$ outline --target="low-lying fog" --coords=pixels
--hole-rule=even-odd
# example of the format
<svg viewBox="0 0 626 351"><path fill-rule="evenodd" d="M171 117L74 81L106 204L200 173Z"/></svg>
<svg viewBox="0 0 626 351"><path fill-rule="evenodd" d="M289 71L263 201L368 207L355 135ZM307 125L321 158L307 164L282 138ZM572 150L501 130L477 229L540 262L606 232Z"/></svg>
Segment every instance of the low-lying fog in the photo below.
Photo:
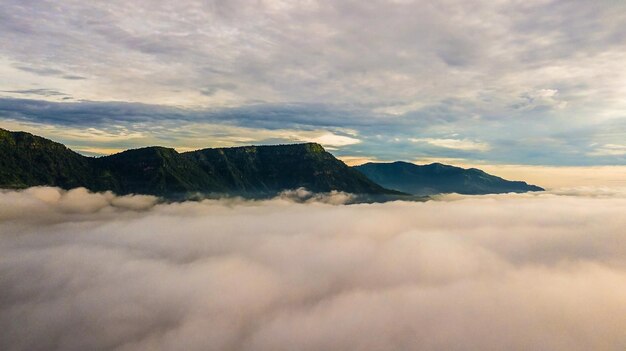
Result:
<svg viewBox="0 0 626 351"><path fill-rule="evenodd" d="M235 199L165 204L149 196L117 197L110 194L93 194L81 189L64 192L54 188L33 188L19 192L0 192L0 349L5 350L526 350L621 350L626 349L626 194L607 189L571 189L549 194L506 195L473 197L443 196L438 201L348 205L338 205L350 197L340 193L314 197L295 191L270 201L250 202ZM305 204L293 199L307 197Z"/></svg>

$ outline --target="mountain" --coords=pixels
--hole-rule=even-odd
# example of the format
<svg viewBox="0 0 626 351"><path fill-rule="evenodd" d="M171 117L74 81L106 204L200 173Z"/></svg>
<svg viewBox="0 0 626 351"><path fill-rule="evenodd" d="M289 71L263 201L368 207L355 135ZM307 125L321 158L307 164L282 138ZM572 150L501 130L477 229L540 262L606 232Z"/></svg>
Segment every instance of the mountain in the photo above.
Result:
<svg viewBox="0 0 626 351"><path fill-rule="evenodd" d="M325 192L333 190L341 190L352 193L375 194L393 193L368 179L359 172L347 166L325 150L321 145L313 143L304 144L269 146L252 146L199 150L182 154L200 166L205 173L210 174L221 180L224 187L231 189L240 189L247 192L274 192L278 190L304 187L312 191Z"/></svg>
<svg viewBox="0 0 626 351"><path fill-rule="evenodd" d="M63 145L25 132L10 132L0 128L0 188L22 188L34 185L50 184L64 188L91 185L94 174L91 165L90 159L70 150Z"/></svg>
<svg viewBox="0 0 626 351"><path fill-rule="evenodd" d="M11 132L0 128L0 188L22 188L39 185L57 186L63 188L70 188L82 186L94 191L110 190L118 194L140 193L179 198L195 193L252 196L272 195L283 190L304 187L313 192L326 192L335 190L359 194L388 195L401 195L396 191L388 190L373 182L356 170L349 167L329 153L320 144L310 143L289 145L253 146L226 148L212 148L182 153L170 148L160 147L149 147L130 150L104 157L85 157L56 142L24 132Z"/></svg>
<svg viewBox="0 0 626 351"><path fill-rule="evenodd" d="M475 195L480 194L492 194L514 192L519 193L533 191L543 191L543 188L520 181L510 181L487 173L475 168L467 169L436 163L425 165L416 165L412 163L398 161L391 163L368 163L353 167L373 181L387 188L396 190L411 194L424 196L442 193L454 193Z"/></svg>

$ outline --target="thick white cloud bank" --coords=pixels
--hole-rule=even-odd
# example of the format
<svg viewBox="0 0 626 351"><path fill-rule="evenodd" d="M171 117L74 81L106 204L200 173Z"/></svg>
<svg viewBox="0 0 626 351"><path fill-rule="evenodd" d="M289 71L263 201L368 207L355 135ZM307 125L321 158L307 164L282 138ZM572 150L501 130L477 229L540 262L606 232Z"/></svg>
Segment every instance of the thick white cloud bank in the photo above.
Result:
<svg viewBox="0 0 626 351"><path fill-rule="evenodd" d="M337 205L345 195L336 193L318 202L294 203L289 195L260 203L232 200L164 204L149 196L117 197L111 194L92 194L80 189L66 192L51 188L35 188L20 192L0 192L0 350L496 350L624 350L626 340L626 195L605 189L599 197L572 190L561 194L454 197L422 203L396 202L381 204Z"/></svg>

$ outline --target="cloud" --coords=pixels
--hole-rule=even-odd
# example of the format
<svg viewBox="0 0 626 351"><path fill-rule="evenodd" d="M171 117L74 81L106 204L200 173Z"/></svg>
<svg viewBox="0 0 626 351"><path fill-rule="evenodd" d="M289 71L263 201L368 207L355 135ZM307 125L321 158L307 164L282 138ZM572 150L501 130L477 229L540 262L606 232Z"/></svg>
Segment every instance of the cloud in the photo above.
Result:
<svg viewBox="0 0 626 351"><path fill-rule="evenodd" d="M299 188L294 190L286 190L280 193L277 197L277 199L291 201L299 203L321 203L337 205L341 205L353 203L356 200L355 195L347 193L335 191L332 191L328 193L313 193L304 188Z"/></svg>
<svg viewBox="0 0 626 351"><path fill-rule="evenodd" d="M24 66L16 65L15 68L27 72L35 74L41 76L58 76L64 79L73 80L80 80L87 79L86 77L75 75L70 74L66 74L62 71L57 69L52 68L40 67L36 67Z"/></svg>
<svg viewBox="0 0 626 351"><path fill-rule="evenodd" d="M128 148L152 145L164 145L187 151L209 147L304 142L316 142L330 148L342 147L360 143L355 130L342 126L359 125L364 121L339 123L332 118L343 111L331 111L328 107L300 105L288 106L270 106L266 105L214 110L199 110L133 103L73 102L53 102L38 100L0 98L0 116L7 118L0 126L8 129L23 130L59 141L80 152L102 154L115 152ZM343 116L351 116L350 112L343 112ZM324 121L315 118L324 115Z"/></svg>
<svg viewBox="0 0 626 351"><path fill-rule="evenodd" d="M20 84L37 84L40 75L59 76L66 74L94 78L82 85L72 85L60 80L54 88L86 100L118 100L191 106L235 106L257 101L272 103L336 103L408 106L418 103L431 104L455 97L475 101L486 95L494 102L501 101L509 105L525 93L555 88L563 96L586 102L596 99L598 105L617 110L622 74L618 68L623 59L625 38L621 31L626 12L622 4L613 1L591 6L585 2L541 1L531 3L515 1L479 1L472 4L457 0L434 5L424 1L308 1L297 6L274 1L210 1L188 0L173 3L162 1L135 1L131 7L121 0L109 1L105 4L69 1L29 2L10 0L2 3L0 27L4 34L0 54L16 70L33 74L32 78L21 76ZM211 94L212 87L228 86L231 94Z"/></svg>
<svg viewBox="0 0 626 351"><path fill-rule="evenodd" d="M593 151L588 154L592 155L596 155L600 156L605 155L618 155L616 156L626 155L626 145L614 144L603 144L605 145L597 146Z"/></svg>
<svg viewBox="0 0 626 351"><path fill-rule="evenodd" d="M60 106L30 101L3 101L0 118L28 120L76 128L114 128L118 125L147 134L154 125L168 131L176 119L182 127L188 122L235 124L243 128L325 130L338 134L340 128L357 130L361 143L339 146L342 156L368 156L384 159L413 159L417 157L461 158L499 163L590 165L625 163L625 155L612 152L595 152L590 145L620 145L626 134L624 123L626 70L621 67L626 60L626 7L620 2L604 1L597 5L582 1L448 1L442 2L373 0L368 2L311 0L297 4L279 1L208 0L160 1L120 1L95 2L6 0L0 3L0 69L1 91L35 91L42 88L68 95L29 95L52 102L73 99L84 103L73 106ZM408 138L476 140L491 146L489 151L433 147L418 150ZM91 149L118 149L123 146L99 145Z"/></svg>
<svg viewBox="0 0 626 351"><path fill-rule="evenodd" d="M84 214L106 214L112 216L119 212L148 210L158 203L158 198L146 195L139 195L117 196L110 192L98 193L92 193L83 188L77 188L67 191L56 188L46 187L33 187L20 192L5 190L0 190L0 195L4 204L0 213L0 222L27 218L31 218L35 221L66 220L65 216L70 216ZM39 216L31 216L32 212L37 212ZM12 201L15 206L8 206Z"/></svg>
<svg viewBox="0 0 626 351"><path fill-rule="evenodd" d="M281 129L299 127L338 127L361 126L371 123L376 116L357 116L360 110L352 110L321 104L302 104L282 105L258 104L233 108L205 109L197 109L135 103L87 101L73 102L54 102L41 100L9 98L0 98L0 116L17 120L73 127L104 127L108 124L123 125L127 126L149 124L159 127L163 123L171 122L182 123L212 123L227 124L264 129ZM49 91L46 89L12 91L10 92L26 94Z"/></svg>
<svg viewBox="0 0 626 351"><path fill-rule="evenodd" d="M6 93L17 94L30 95L51 96L65 96L69 95L55 90L53 89L40 88L38 89L14 90L8 90L2 91Z"/></svg>
<svg viewBox="0 0 626 351"><path fill-rule="evenodd" d="M343 157L364 157L388 160L412 160L418 158L428 158L477 160L499 163L579 165L621 164L625 156L614 152L601 154L594 151L602 140L607 144L618 145L623 138L624 123L614 120L579 128L565 119L541 120L554 125L549 128L534 124L527 118L511 118L504 121L476 116L466 119L462 111L472 107L458 101L449 101L442 105L428 106L405 115L393 116L370 113L363 109L321 104L296 104L282 105L260 104L230 108L198 109L134 103L82 101L78 102L54 102L28 99L0 98L0 127L7 129L24 130L62 142L79 151L102 150L120 151L127 148L160 145L186 150L216 146L279 143L299 141L317 141L336 149L336 155ZM424 140L420 144L410 140Z"/></svg>
<svg viewBox="0 0 626 351"><path fill-rule="evenodd" d="M323 350L337 349L381 350L545 349L558 350L620 349L626 342L623 331L626 326L626 246L623 239L625 196L500 195L418 203L396 202L382 204L334 205L317 202L296 203L286 198L248 202L235 199L177 203L157 203L153 198L115 197L109 194L92 194L79 189L66 192L48 188L0 192L0 268L0 345L3 350L86 349L147 350Z"/></svg>
<svg viewBox="0 0 626 351"><path fill-rule="evenodd" d="M63 74L63 71L57 69L49 68L44 68L46 67L40 68L38 67L20 66L19 65L15 67L20 70L44 76L52 76L59 75Z"/></svg>
<svg viewBox="0 0 626 351"><path fill-rule="evenodd" d="M529 110L552 109L564 109L567 105L566 101L559 100L558 95L558 89L540 89L532 92L523 93L522 98L523 102L517 103L513 107L517 109Z"/></svg>
<svg viewBox="0 0 626 351"><path fill-rule="evenodd" d="M339 146L337 147L356 144L360 143L360 140L355 138L342 135L338 135L327 133L315 138L311 140L318 143L323 145L334 146Z"/></svg>
<svg viewBox="0 0 626 351"><path fill-rule="evenodd" d="M490 148L489 144L482 142L464 139L446 139L424 138L411 138L410 141L416 143L426 143L435 146L445 148L462 150L477 151L488 151Z"/></svg>

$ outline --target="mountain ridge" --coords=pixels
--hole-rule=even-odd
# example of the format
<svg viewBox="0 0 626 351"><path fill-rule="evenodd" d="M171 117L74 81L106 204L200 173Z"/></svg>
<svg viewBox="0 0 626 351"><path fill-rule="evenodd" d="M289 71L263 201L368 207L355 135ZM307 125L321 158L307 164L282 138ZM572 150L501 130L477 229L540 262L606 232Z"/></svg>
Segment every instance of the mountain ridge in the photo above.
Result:
<svg viewBox="0 0 626 351"><path fill-rule="evenodd" d="M402 161L387 163L370 163L349 167L329 153L318 143L237 146L220 148L205 148L193 151L179 152L172 148L160 146L150 146L126 150L112 155L97 157L84 156L57 142L25 132L13 132L0 128L0 188L22 188L41 185L56 186L64 188L84 187L93 191L112 191L118 194L148 194L182 200L194 194L200 195L269 197L283 191L302 187L314 192L329 192L335 190L357 194L382 195L385 200L407 195L425 196L442 193L479 194L537 191L544 189L521 181L509 181L475 168L466 169L439 163L420 165Z"/></svg>
<svg viewBox="0 0 626 351"><path fill-rule="evenodd" d="M385 187L414 195L425 196L444 193L456 193L470 195L491 194L515 192L544 191L541 187L521 181L511 181L487 173L477 168L464 168L438 163L433 163L425 165L418 165L403 161L396 161L387 163L380 163L370 162L353 167L375 182Z"/></svg>
<svg viewBox="0 0 626 351"><path fill-rule="evenodd" d="M373 182L359 172L349 167L329 153L319 144L315 143L251 146L241 146L225 148L208 148L180 153L172 148L152 146L126 150L109 156L95 157L83 156L57 142L25 132L16 132L0 129L0 188L21 188L40 185L58 186L63 188L82 187L95 191L110 190L119 194L141 193L169 197L184 197L190 193L242 195L272 195L284 190L304 187L313 192L328 192L334 190L360 194L385 195L401 195L396 191L386 189Z"/></svg>

